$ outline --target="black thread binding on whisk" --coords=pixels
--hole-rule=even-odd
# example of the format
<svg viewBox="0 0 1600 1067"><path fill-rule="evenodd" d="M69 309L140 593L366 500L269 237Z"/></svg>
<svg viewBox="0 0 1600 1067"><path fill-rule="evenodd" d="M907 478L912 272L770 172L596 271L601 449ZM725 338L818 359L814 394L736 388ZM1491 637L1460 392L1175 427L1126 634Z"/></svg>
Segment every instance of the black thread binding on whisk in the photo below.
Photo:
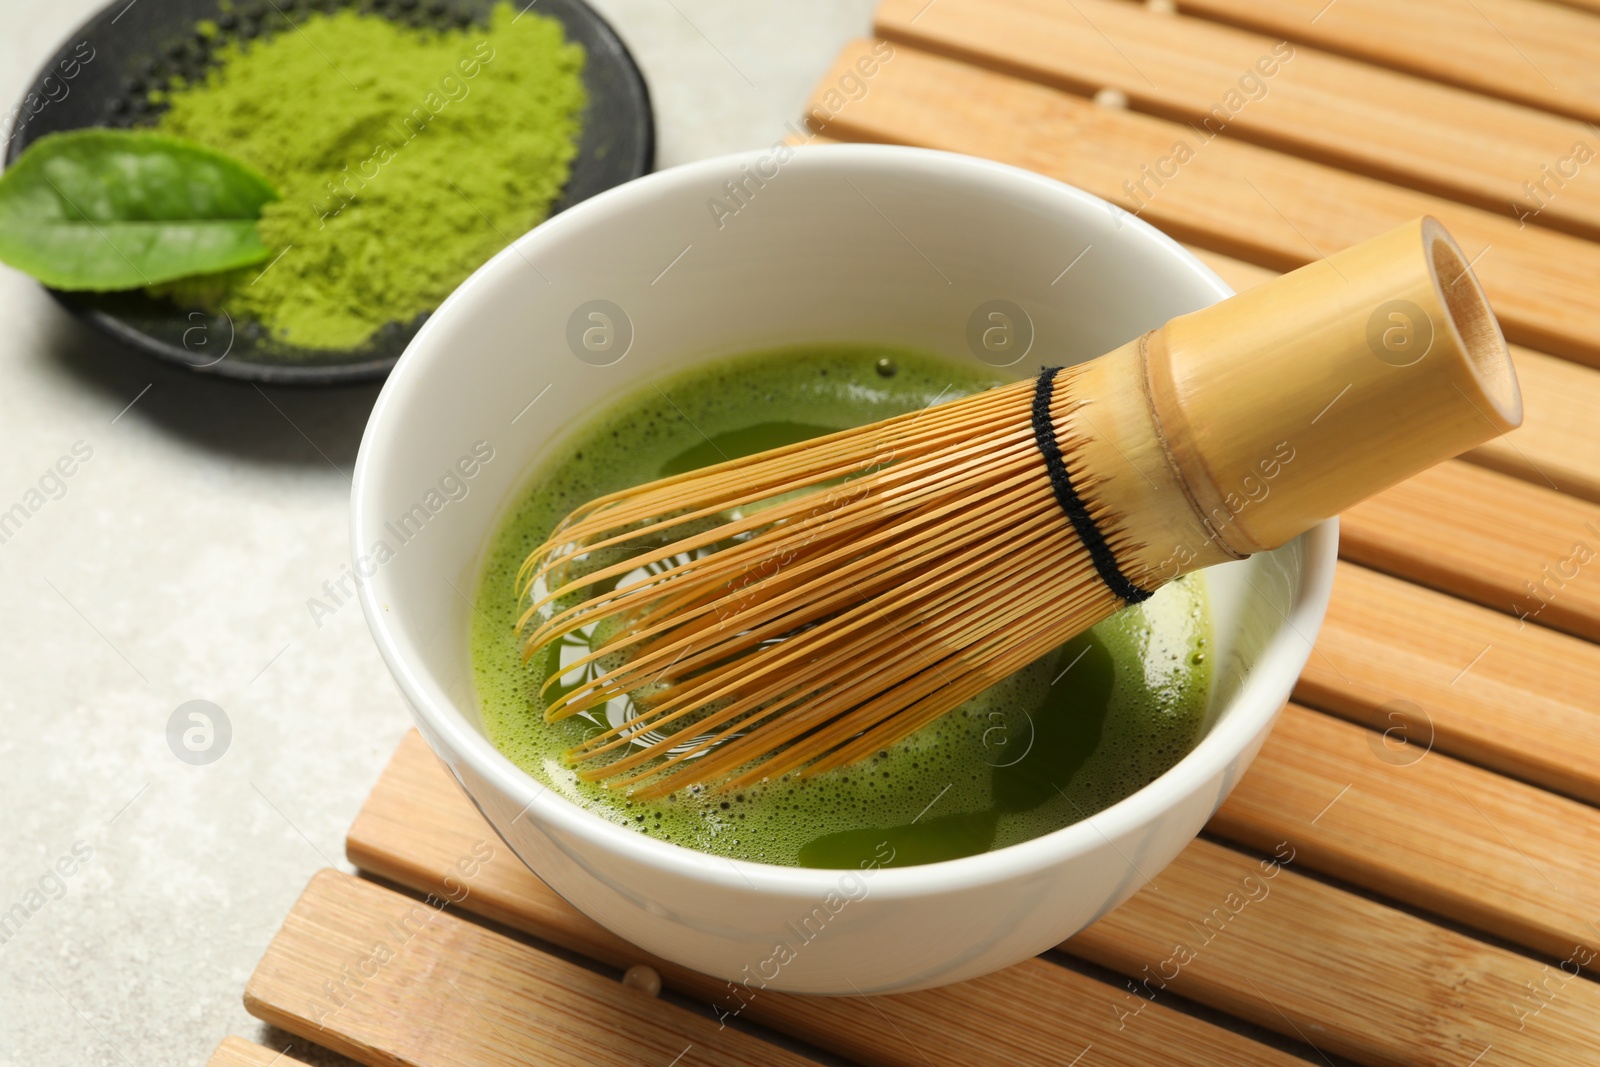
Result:
<svg viewBox="0 0 1600 1067"><path fill-rule="evenodd" d="M1073 485L1058 443L1051 415L1051 404L1054 380L1061 367L1044 367L1038 378L1032 408L1032 426L1038 448L1044 460L1055 496L1089 554L1099 575L1110 590L1128 604L1142 603L1154 594L1135 585L1123 574L1113 551Z"/></svg>

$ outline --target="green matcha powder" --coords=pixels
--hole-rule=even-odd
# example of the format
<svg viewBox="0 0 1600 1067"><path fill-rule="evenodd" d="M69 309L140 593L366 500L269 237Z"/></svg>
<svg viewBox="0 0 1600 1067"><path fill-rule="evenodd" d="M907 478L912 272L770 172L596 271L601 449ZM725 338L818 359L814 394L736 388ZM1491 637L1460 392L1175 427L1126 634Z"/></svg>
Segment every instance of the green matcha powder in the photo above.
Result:
<svg viewBox="0 0 1600 1067"><path fill-rule="evenodd" d="M585 57L554 20L499 3L485 25L444 31L412 28L353 11L313 16L264 40L227 43L203 83L175 84L151 97L167 107L156 128L228 153L258 168L279 187L283 199L266 207L260 225L263 241L282 254L269 265L165 286L159 291L184 305L224 309L237 320L259 322L273 339L301 348L342 350L359 347L388 322L406 323L433 309L477 267L544 218L568 179L586 96L580 79Z"/></svg>

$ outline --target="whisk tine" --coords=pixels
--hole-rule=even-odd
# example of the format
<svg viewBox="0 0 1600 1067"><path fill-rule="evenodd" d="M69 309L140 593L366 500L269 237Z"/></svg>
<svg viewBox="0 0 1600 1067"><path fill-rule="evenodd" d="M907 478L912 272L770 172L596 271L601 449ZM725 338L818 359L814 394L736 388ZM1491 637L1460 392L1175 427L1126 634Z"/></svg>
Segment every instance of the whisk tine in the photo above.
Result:
<svg viewBox="0 0 1600 1067"><path fill-rule="evenodd" d="M1080 548L1052 502L1028 414L1034 385L1024 382L824 440L824 447L795 447L605 498L562 527L521 569L527 588L577 556L642 543L651 531L721 517L724 522L573 578L535 599L524 620L588 587L591 596L544 619L528 638L527 652L605 621L617 632L590 641L589 650L553 669L540 690L546 698L574 672L587 678L547 702L548 720L590 712L650 686L658 691L568 752L583 776L651 797L753 764L740 779L802 766L940 690L954 691L942 668L972 669L952 653L962 644L1008 626L1028 599L1018 590L992 600L991 611L964 620L960 608L984 582L1036 582ZM959 520L979 507L1008 532L1005 546L963 530ZM595 587L637 573L647 563L652 574L613 592L594 592ZM875 445L864 463L860 443ZM733 509L766 505L746 515Z"/></svg>
<svg viewBox="0 0 1600 1067"><path fill-rule="evenodd" d="M693 510L683 512L681 502L655 501L648 498L638 501L622 515L606 513L603 526L598 520L563 526L550 540L550 545L593 534L611 535L583 546L585 552L599 551L646 537L655 526L669 528L709 517L737 507L808 488L873 466L859 461L815 468L802 477L792 477L784 481L769 480L756 489L744 484L741 494L704 492ZM752 530L773 521L773 516L763 512L751 517L722 524L712 533L690 536L659 552L664 556L691 551L732 535ZM540 553L535 553L525 562L519 576L525 588L565 560L564 555L536 565ZM963 443L965 452L947 457L953 462L983 456L985 448L993 445L993 434L978 433ZM637 564L631 561L608 568L573 584L576 588L625 573ZM570 588L548 594L534 608L575 590ZM648 525L609 534L613 530L646 520ZM1020 444L1031 447L1031 441L1013 431ZM663 505L674 512L667 518L658 517ZM521 577L534 567L531 577ZM897 442L897 449L906 448L903 442Z"/></svg>
<svg viewBox="0 0 1600 1067"><path fill-rule="evenodd" d="M721 598L693 610L674 609L670 604L659 612L670 617L651 625L648 618L641 620L640 627L626 635L626 644L639 643L638 657L618 672L649 672L669 656L684 671L698 665L698 658L684 659L678 643L650 643L646 639L674 629L680 619L690 641L709 614L736 602L744 602L739 612L739 645L746 645L806 622L877 590L876 585L864 591L852 578L870 563L863 554L885 543L896 543L903 561L878 573L880 583L922 563L910 558L910 552L949 534L936 524L930 530L904 526L881 528L847 541L844 546L826 550L781 575L766 576L746 588L730 592ZM811 572L833 568L834 580L848 582L850 587L822 597L802 584ZM614 653L625 640L618 638L566 667L570 671ZM920 519L919 526L927 527L965 505L951 503ZM794 603L806 604L807 612L789 616L786 623L773 624ZM773 583L789 587L775 596L764 595ZM1013 505L1013 511L1026 516L1026 507ZM993 516L1000 521L1013 515L1004 512ZM619 676L616 683L625 687L628 679Z"/></svg>

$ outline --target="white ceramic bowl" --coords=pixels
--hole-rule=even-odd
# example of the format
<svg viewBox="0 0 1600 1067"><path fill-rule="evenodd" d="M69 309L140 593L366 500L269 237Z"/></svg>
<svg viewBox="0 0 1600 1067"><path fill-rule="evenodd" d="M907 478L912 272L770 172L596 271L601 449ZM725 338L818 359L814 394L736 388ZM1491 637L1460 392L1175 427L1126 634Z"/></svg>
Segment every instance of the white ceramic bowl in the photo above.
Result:
<svg viewBox="0 0 1600 1067"><path fill-rule="evenodd" d="M468 615L490 533L538 460L569 425L618 395L696 362L773 345L813 341L891 341L970 361L965 332L972 312L990 299L1012 300L1031 316L1036 339L1015 374L1093 357L1174 316L1231 295L1227 286L1170 238L1089 194L1031 173L964 156L885 146L832 146L727 156L648 176L577 205L518 240L470 278L428 321L388 380L367 427L355 473L352 534L367 621L427 740L515 853L566 900L618 935L666 959L756 988L839 994L905 991L971 978L1038 954L1112 910L1178 854L1222 801L1256 753L1306 659L1328 601L1338 535L1331 521L1278 551L1207 572L1216 629L1218 677L1208 729L1198 746L1156 782L1089 819L1033 840L965 859L870 873L799 869L719 859L629 831L557 797L504 758L483 735L468 664Z"/></svg>

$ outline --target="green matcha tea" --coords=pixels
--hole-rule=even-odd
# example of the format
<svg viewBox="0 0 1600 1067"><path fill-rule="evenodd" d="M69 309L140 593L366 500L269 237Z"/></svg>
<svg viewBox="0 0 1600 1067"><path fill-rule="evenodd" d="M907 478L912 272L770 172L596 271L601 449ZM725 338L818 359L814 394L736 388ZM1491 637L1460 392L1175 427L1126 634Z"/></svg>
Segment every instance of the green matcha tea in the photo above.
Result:
<svg viewBox="0 0 1600 1067"><path fill-rule="evenodd" d="M591 812L651 836L712 854L783 865L848 869L892 853L894 866L956 858L1020 842L1074 823L1147 785L1190 750L1200 733L1210 687L1209 618L1201 579L1182 578L1142 605L1122 611L873 759L803 780L787 777L729 794L703 787L644 802L577 778L562 753L604 727L581 714L547 725L537 691L545 679L589 648L576 637L524 664L514 627L524 602L517 597L517 569L562 516L596 496L652 479L902 413L998 384L992 370L882 346L815 346L753 354L700 368L623 398L567 438L510 509L492 543L470 633L474 676L487 734L506 755L538 780Z"/></svg>

